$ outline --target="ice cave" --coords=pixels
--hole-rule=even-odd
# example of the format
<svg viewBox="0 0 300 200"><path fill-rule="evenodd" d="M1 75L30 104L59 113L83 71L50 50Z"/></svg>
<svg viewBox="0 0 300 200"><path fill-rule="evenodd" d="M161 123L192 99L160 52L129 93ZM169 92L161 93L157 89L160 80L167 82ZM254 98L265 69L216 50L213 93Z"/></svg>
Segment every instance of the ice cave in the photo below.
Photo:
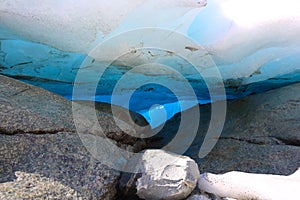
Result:
<svg viewBox="0 0 300 200"><path fill-rule="evenodd" d="M239 98L255 93L259 93L300 81L300 4L298 0L275 1L271 0L134 0L127 1L115 0L38 0L0 0L0 73L46 89L72 100L92 100L111 103L133 110L143 115L153 127L159 126L176 113L200 103L204 104L214 101Z"/></svg>

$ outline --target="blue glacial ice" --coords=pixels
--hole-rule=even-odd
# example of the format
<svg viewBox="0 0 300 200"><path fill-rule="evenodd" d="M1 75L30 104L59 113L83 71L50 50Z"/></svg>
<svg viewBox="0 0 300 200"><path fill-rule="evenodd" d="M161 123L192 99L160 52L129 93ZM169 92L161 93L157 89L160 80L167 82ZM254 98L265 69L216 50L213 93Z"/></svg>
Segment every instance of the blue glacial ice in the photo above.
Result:
<svg viewBox="0 0 300 200"><path fill-rule="evenodd" d="M277 0L135 0L128 1L114 0L66 0L62 1L44 0L1 0L0 5L0 73L42 87L71 99L93 100L117 104L143 114L154 128L177 113L199 103L203 104L226 98L233 99L298 82L300 78L300 3L296 0L281 1ZM224 83L227 98L218 93L210 94L208 87L221 88ZM76 96L72 95L74 82L82 85L83 89ZM75 81L78 73L84 73L84 78L80 83ZM215 69L219 71L222 81L215 75ZM87 60L91 61L92 67L83 64ZM187 84L193 88L193 92L189 92ZM160 64L156 68L153 63ZM96 82L97 88L93 89Z"/></svg>

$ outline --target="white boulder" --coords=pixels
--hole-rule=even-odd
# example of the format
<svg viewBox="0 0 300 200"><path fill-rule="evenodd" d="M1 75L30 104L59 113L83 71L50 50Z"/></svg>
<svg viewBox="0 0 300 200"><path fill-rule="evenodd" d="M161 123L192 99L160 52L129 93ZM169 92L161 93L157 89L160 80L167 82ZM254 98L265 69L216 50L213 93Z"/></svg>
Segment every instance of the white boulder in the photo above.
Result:
<svg viewBox="0 0 300 200"><path fill-rule="evenodd" d="M166 152L162 150L146 150L142 155L139 163L138 168L142 175L137 181L137 194L140 198L147 199L152 199L177 200L184 199L190 195L197 185L197 181L200 177L198 166L195 161L188 157L184 156L177 155Z"/></svg>

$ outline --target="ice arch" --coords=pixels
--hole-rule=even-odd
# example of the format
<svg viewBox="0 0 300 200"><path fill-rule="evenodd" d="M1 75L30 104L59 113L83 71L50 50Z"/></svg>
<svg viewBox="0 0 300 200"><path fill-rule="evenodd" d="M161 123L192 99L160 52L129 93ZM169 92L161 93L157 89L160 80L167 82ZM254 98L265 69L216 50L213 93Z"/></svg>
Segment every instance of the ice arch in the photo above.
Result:
<svg viewBox="0 0 300 200"><path fill-rule="evenodd" d="M299 81L300 56L300 3L296 0L288 0L283 2L278 0L145 0L130 0L126 1L116 0L67 0L63 1L53 0L0 0L0 73L12 76L37 85L71 98L72 84L80 65L90 50L100 42L121 33L134 29L149 27L161 28L175 31L183 34L197 42L200 46L188 48L187 51L195 52L199 49L204 48L214 60L222 75L228 94L228 98L236 98L256 92L260 92L287 84ZM150 114L146 110L154 104L164 104L169 117L179 110L176 99L169 91L162 87L146 86L136 91L136 99L131 101L137 105L133 109L146 115ZM133 57L129 55L108 70L105 77L105 83L99 84L99 90L96 96L96 100L109 102L112 89L114 82L124 74L137 60L142 64L148 61L143 57ZM201 77L183 69L182 73L187 77L194 88L200 102L207 104L210 100ZM130 51L141 47L141 41L133 36L128 38L124 43L111 43L113 51L106 52L101 55L125 51ZM156 51L156 56L160 59L166 53ZM169 65L176 66L176 60L168 59ZM204 70L209 72L211 66L199 65ZM105 56L95 58L97 62L102 63ZM142 72L134 78L144 79ZM81 98L88 99L94 98L88 95ZM161 79L171 78L161 75ZM182 41L173 41L174 45ZM146 98L150 91L151 97ZM187 100L186 107L190 106Z"/></svg>

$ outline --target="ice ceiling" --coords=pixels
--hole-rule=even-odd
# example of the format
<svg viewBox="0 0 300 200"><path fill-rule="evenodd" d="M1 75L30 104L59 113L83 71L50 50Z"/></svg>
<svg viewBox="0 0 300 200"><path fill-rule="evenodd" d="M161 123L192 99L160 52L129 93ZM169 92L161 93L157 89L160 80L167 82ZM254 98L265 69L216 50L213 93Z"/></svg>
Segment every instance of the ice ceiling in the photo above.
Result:
<svg viewBox="0 0 300 200"><path fill-rule="evenodd" d="M213 100L206 87L220 87L224 84L229 99L236 98L300 81L300 3L296 0L179 0L62 0L0 0L0 73L34 84L60 94L70 99L80 99L110 102L113 95L117 99L114 103L141 113L156 127L163 120L158 116L169 118L176 113L195 104L191 97L196 96L198 101L203 104ZM85 88L80 96L72 96L73 86L78 72L85 73L86 80L80 82ZM131 96L129 106L123 102L123 97L129 94L133 87L135 89ZM89 93L89 83L97 82L97 92ZM224 83L218 80L212 72L217 68ZM184 86L188 84L194 89L193 93ZM87 59L93 67L83 64ZM223 99L217 93L215 99ZM120 90L114 90L117 85Z"/></svg>

